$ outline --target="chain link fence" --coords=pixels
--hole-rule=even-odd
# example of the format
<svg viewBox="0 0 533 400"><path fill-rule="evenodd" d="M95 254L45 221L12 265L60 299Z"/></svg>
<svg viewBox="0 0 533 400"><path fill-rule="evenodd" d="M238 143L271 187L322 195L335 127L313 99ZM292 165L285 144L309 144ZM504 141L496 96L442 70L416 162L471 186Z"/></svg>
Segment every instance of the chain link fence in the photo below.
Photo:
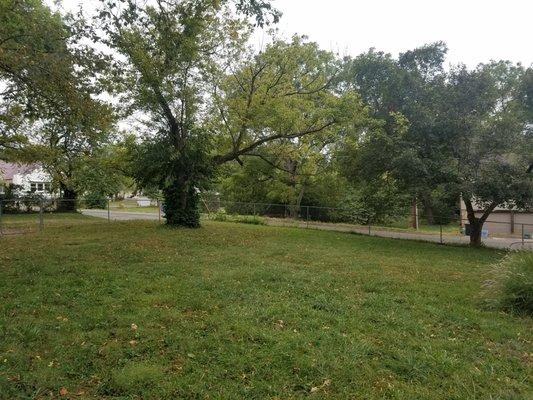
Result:
<svg viewBox="0 0 533 400"><path fill-rule="evenodd" d="M283 204L234 202L218 200L202 201L202 211L211 219L222 221L228 221L309 228L357 233L369 235L437 242L443 244L449 243L460 244L469 244L469 221L458 214L442 216L435 216L432 221L428 221L426 217L418 212L414 212L378 217L369 213L362 213L349 209L334 207L304 206L294 206ZM489 218L484 225L482 236L484 242L496 242L494 247L509 248L533 248L533 223L514 221L504 221L494 218Z"/></svg>
<svg viewBox="0 0 533 400"><path fill-rule="evenodd" d="M397 214L379 218L372 214L334 207L302 206L268 203L252 203L203 199L200 203L202 218L219 221L319 229L388 237L430 241L441 243L468 243L469 223L459 215L450 215L443 218L435 217L432 222L418 213ZM151 220L164 222L164 211L160 201L146 198L113 200L80 198L82 199L20 198L21 199L0 200L0 235L20 234L43 231L48 228L98 223L104 220L110 221L131 220ZM533 224L518 220L506 221L496 218L489 218L484 224L483 241L488 242L500 241L497 247L508 248L533 248Z"/></svg>

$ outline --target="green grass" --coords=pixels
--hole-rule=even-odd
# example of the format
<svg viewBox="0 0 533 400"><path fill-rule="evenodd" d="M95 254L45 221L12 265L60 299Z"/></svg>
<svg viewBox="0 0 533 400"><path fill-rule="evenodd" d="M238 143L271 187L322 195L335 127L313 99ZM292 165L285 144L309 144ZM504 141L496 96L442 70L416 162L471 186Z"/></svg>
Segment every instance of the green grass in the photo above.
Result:
<svg viewBox="0 0 533 400"><path fill-rule="evenodd" d="M8 235L15 234L21 234L31 232L37 232L40 228L41 216L37 213L28 213L24 214L3 214L0 219L0 232ZM102 223L102 219L90 217L77 213L48 213L44 212L42 216L42 222L45 229L52 227L60 227L67 228L76 225L90 223Z"/></svg>
<svg viewBox="0 0 533 400"><path fill-rule="evenodd" d="M0 238L0 395L3 399L60 397L61 387L71 398L124 399L301 399L527 399L531 395L533 320L484 308L480 299L483 283L504 254L493 250L455 247L321 231L227 223L207 222L199 230L169 229L154 222L101 222L46 229L43 233Z"/></svg>

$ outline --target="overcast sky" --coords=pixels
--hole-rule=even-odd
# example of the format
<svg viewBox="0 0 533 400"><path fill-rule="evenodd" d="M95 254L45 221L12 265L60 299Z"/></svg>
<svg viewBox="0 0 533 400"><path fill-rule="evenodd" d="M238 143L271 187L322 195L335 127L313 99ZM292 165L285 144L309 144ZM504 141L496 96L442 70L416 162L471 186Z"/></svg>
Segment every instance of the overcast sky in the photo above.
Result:
<svg viewBox="0 0 533 400"><path fill-rule="evenodd" d="M284 13L278 27L285 38L297 33L307 35L310 39L319 43L323 49L337 51L342 55L357 55L373 47L396 55L400 52L431 42L441 40L447 43L449 50L447 62L455 64L461 61L471 67L490 60L506 59L528 65L533 64L533 0L273 0L274 5ZM64 7L71 10L82 4L89 9L93 9L98 0L63 0ZM260 32L256 37L258 47L263 36Z"/></svg>
<svg viewBox="0 0 533 400"><path fill-rule="evenodd" d="M307 34L311 40L318 42L324 49L337 51L342 54L357 55L372 47L397 55L398 53L433 41L442 40L449 46L448 62L454 63L463 62L471 67L493 59L506 59L528 65L533 64L533 0L273 0L276 7L282 11L284 15L279 25L279 30L287 36L297 33Z"/></svg>

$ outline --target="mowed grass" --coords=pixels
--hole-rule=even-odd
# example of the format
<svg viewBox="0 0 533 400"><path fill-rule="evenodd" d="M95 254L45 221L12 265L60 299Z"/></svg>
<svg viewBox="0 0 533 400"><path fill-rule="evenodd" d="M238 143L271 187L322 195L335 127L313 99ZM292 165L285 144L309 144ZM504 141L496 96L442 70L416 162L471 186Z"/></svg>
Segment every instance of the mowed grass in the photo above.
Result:
<svg viewBox="0 0 533 400"><path fill-rule="evenodd" d="M44 229L52 227L68 227L78 224L99 223L103 222L101 218L88 217L76 212L66 213L57 213L45 212L41 215L38 213L4 214L0 215L0 234L9 235L18 235L26 233L36 232L41 229L41 222Z"/></svg>
<svg viewBox="0 0 533 400"><path fill-rule="evenodd" d="M490 279L492 266L504 255L499 252L320 231L215 222L205 222L200 230L170 229L153 222L106 222L82 224L75 220L71 225L47 229L41 234L0 237L0 397L4 399L32 398L169 399L432 399L531 399L533 320L483 308L480 297L485 279Z"/></svg>

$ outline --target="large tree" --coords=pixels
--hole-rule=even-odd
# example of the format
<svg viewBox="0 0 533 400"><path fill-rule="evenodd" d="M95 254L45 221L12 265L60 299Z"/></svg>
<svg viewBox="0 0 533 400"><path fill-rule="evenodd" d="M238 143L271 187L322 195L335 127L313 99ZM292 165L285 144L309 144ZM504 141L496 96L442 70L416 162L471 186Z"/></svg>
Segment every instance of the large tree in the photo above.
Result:
<svg viewBox="0 0 533 400"><path fill-rule="evenodd" d="M0 147L10 147L10 158L40 162L51 173L63 196L67 201L63 203L65 208L74 209L78 190L74 184L74 176L85 158L91 155L108 137L113 121L112 111L105 103L97 98L101 91L98 82L98 72L103 70L108 60L84 43L86 28L83 20L70 15L64 16L51 10L40 0L5 0L0 3L0 81L3 89L1 106L0 133Z"/></svg>
<svg viewBox="0 0 533 400"><path fill-rule="evenodd" d="M57 72L61 65L55 70L54 65L65 51L64 38L67 33L59 14L55 14L39 0L18 1L14 0L3 0L0 5L0 156L6 157L6 150L20 150L22 144L26 144L28 138L26 133L32 121L48 113L46 109L50 103L56 103L56 95L61 92L56 87L62 84Z"/></svg>
<svg viewBox="0 0 533 400"><path fill-rule="evenodd" d="M346 130L366 123L366 111L357 95L349 91L340 95L334 92L334 81L338 72L338 62L333 54L320 50L315 43L309 43L299 37L294 37L291 42L275 41L251 60L243 63L238 70L226 77L217 88L214 98L213 113L216 117L214 129L223 133L217 136L217 149L226 149L225 154L215 155L215 162L222 163L232 159L245 164L247 158L256 158L254 164L264 175L260 180L265 180L268 174L270 191L267 200L276 200L290 205L291 216L297 216L304 196L327 163L330 145Z"/></svg>
<svg viewBox="0 0 533 400"><path fill-rule="evenodd" d="M305 46L299 43L287 44L279 42L257 56L247 56L243 45L251 28L246 19L233 12L229 1L168 1L140 7L133 1L107 1L99 16L107 33L105 43L125 57L118 65L122 81L123 102L132 110L141 111L146 118L147 135L138 152L137 178L141 185L150 186L157 184L163 193L167 224L195 227L199 225L199 191L210 178L217 166L243 157L259 150L264 144L278 140L289 140L323 131L335 125L339 114L332 111L332 105L340 100L327 94L328 78L327 70L329 60L313 46ZM235 3L237 11L256 18L262 24L272 11L267 2L241 1ZM307 63L299 64L310 52L314 55ZM244 65L230 69L229 64L239 64L241 59Z"/></svg>
<svg viewBox="0 0 533 400"><path fill-rule="evenodd" d="M450 162L456 178L456 183L466 207L468 221L471 227L470 239L472 245L480 245L483 224L497 207L527 208L533 206L533 176L529 173L532 162L533 136L530 101L530 72L524 71L523 67L506 62L494 62L489 64L481 65L471 72L464 67L457 67L451 72L447 90L445 117L442 128L448 139ZM481 209L481 215L476 214L476 209Z"/></svg>
<svg viewBox="0 0 533 400"><path fill-rule="evenodd" d="M433 223L437 217L441 223L443 217L449 218L454 203L452 194L443 196L451 190L442 190L450 179L446 156L442 149L448 139L440 133L440 120L442 113L444 87L446 76L443 66L447 48L441 41L399 54L398 59L394 59L391 55L372 50L353 59L347 59L341 81L341 86L353 87L360 92L363 99L373 112L374 117L382 120L383 124L376 138L363 137L361 142L365 144L365 161L357 167L361 177L370 182L385 174L393 177L403 190L423 204L429 223ZM397 135L395 121L399 113L406 118L405 130L401 136ZM388 142L395 141L392 145L387 145L388 151L383 151L382 142L385 138ZM433 215L436 209L445 215ZM444 202L444 207L437 206ZM348 174L354 176L353 170ZM382 162L372 162L378 159Z"/></svg>
<svg viewBox="0 0 533 400"><path fill-rule="evenodd" d="M206 82L225 61L236 56L247 36L248 23L233 12L232 5L240 15L255 16L257 23L262 24L278 18L278 13L265 1L252 0L248 1L176 0L155 2L141 5L133 0L107 0L102 2L102 7L97 19L105 34L99 39L119 55L115 70L116 74L117 91L126 110L143 116L146 129L145 141L138 152L139 168L135 170L137 180L141 186L158 186L163 193L166 220L169 225L199 226L198 191L204 181L209 178L213 169L210 151L211 137L200 122L201 115L205 114Z"/></svg>

